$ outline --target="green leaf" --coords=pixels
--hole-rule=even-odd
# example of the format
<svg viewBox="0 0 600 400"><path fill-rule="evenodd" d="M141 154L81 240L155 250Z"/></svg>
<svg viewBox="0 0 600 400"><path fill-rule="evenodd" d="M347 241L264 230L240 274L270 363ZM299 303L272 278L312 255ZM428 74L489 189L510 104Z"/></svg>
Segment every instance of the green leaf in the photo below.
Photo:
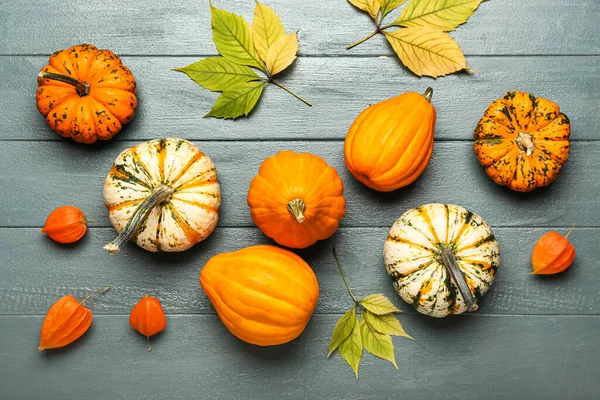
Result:
<svg viewBox="0 0 600 400"><path fill-rule="evenodd" d="M406 27L423 26L431 26L446 31L451 31L467 21L483 0L411 0L404 9L401 14L392 24Z"/></svg>
<svg viewBox="0 0 600 400"><path fill-rule="evenodd" d="M181 68L175 68L175 70L187 74L193 81L207 89L214 91L223 91L236 84L242 82L246 82L260 78L252 69L246 66L242 66L234 63L222 57L210 57Z"/></svg>
<svg viewBox="0 0 600 400"><path fill-rule="evenodd" d="M398 368L395 359L394 348L390 334L383 334L373 331L366 322L367 321L363 318L360 323L362 342L364 349L371 354L375 356L391 362L397 370Z"/></svg>
<svg viewBox="0 0 600 400"><path fill-rule="evenodd" d="M414 340L411 336L406 333L402 327L402 326L394 314L377 315L370 312L363 311L362 315L366 320L366 322L372 330L382 334L387 334L395 336L402 336Z"/></svg>
<svg viewBox="0 0 600 400"><path fill-rule="evenodd" d="M359 303L365 308L369 311L375 314L380 315L398 312L401 312L401 310L397 309L391 301L386 298L383 294L374 294L364 297Z"/></svg>
<svg viewBox="0 0 600 400"><path fill-rule="evenodd" d="M382 17L384 17L392 11L406 2L408 0L379 0L379 1L381 8L382 13Z"/></svg>
<svg viewBox="0 0 600 400"><path fill-rule="evenodd" d="M241 16L222 10L215 8L211 3L212 22L213 40L220 54L227 59L237 64L250 66L265 70L264 64L255 50L252 35L251 27Z"/></svg>
<svg viewBox="0 0 600 400"><path fill-rule="evenodd" d="M360 325L358 318L355 312L354 317L354 325L351 334L343 341L341 343L338 348L338 352L340 355L348 364L354 370L357 381L358 379L358 370L362 355L363 349Z"/></svg>
<svg viewBox="0 0 600 400"><path fill-rule="evenodd" d="M369 14L373 20L376 20L380 10L380 4L379 0L348 0L352 5Z"/></svg>
<svg viewBox="0 0 600 400"><path fill-rule="evenodd" d="M279 17L271 8L256 1L252 30L254 44L257 52L263 61L267 60L267 54L269 47L281 37L285 35L285 31Z"/></svg>
<svg viewBox="0 0 600 400"><path fill-rule="evenodd" d="M345 339L352 333L357 316L356 307L354 307L342 316L338 321L333 331L332 336L330 342L328 353L328 357L332 354Z"/></svg>
<svg viewBox="0 0 600 400"><path fill-rule="evenodd" d="M213 107L205 117L213 117L229 119L233 119L243 115L247 115L253 109L261 95L265 85L265 81L255 81L253 82L241 82L224 90L215 103Z"/></svg>

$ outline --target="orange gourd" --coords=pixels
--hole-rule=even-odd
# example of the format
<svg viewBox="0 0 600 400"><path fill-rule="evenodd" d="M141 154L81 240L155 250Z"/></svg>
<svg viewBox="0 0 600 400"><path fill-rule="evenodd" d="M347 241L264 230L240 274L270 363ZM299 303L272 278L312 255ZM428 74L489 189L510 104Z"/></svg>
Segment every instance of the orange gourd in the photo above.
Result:
<svg viewBox="0 0 600 400"><path fill-rule="evenodd" d="M200 284L213 305L222 322L233 335L246 342L261 346L279 345L293 340L303 332L317 303L319 295L318 281L309 265L297 255L285 249L267 245L260 245L242 249L234 252L218 254L210 259L200 273Z"/></svg>
<svg viewBox="0 0 600 400"><path fill-rule="evenodd" d="M87 227L86 219L83 212L74 206L62 206L52 211L49 215L41 232L46 234L54 241L65 244L76 242L86 233Z"/></svg>
<svg viewBox="0 0 600 400"><path fill-rule="evenodd" d="M145 295L133 308L130 314L129 323L132 328L147 337L149 348L148 352L152 350L152 346L150 344L150 336L155 335L165 329L167 324L166 317L161 304L158 299L149 295Z"/></svg>
<svg viewBox="0 0 600 400"><path fill-rule="evenodd" d="M37 107L41 114L46 117L49 126L61 136L88 144L101 140L109 140L121 130L123 124L128 123L133 117L137 105L136 92L136 82L131 72L111 50L100 50L90 44L81 44L68 49L55 52L50 57L48 65L44 66L38 76L38 88L36 92Z"/></svg>
<svg viewBox="0 0 600 400"><path fill-rule="evenodd" d="M532 254L532 264L533 270L532 274L540 275L544 275L560 273L570 267L576 255L576 251L574 247L568 240L571 231L564 237L555 231L551 231L542 236L535 245Z"/></svg>
<svg viewBox="0 0 600 400"><path fill-rule="evenodd" d="M307 153L297 153L290 151L282 151L264 161L260 167L258 175L252 180L248 194L248 203L254 223L267 235L283 246L298 248L304 248L333 235L338 228L340 220L344 217L346 204L343 195L343 184L335 169L327 164L321 157Z"/></svg>
<svg viewBox="0 0 600 400"><path fill-rule="evenodd" d="M506 186L515 191L526 192L549 184L557 178L563 164L567 161L570 150L570 123L568 117L560 111L558 105L544 98L537 98L530 94L522 92L508 92L505 96L492 102L478 123L474 133L474 150L479 161L486 168L486 172L497 184Z"/></svg>
<svg viewBox="0 0 600 400"><path fill-rule="evenodd" d="M436 112L430 101L433 91L429 87L423 95L415 92L409 92L370 106L361 112L351 126L345 139L344 150L346 166L355 178L367 186L378 191L389 192L408 185L416 180L424 171L432 155Z"/></svg>

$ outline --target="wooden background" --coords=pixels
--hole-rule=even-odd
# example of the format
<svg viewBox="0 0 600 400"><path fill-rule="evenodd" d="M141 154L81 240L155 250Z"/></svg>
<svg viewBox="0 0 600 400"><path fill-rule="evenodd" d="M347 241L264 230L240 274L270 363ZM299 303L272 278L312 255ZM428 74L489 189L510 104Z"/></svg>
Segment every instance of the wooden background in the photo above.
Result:
<svg viewBox="0 0 600 400"><path fill-rule="evenodd" d="M202 118L217 97L171 69L217 53L211 39L208 1L167 0L0 0L0 200L0 399L177 399L181 398L444 399L474 398L547 399L599 399L598 363L600 359L599 233L600 107L600 0L493 0L484 2L468 23L453 33L475 74L461 73L438 79L419 79L404 69L380 36L347 52L343 46L373 31L371 20L342 0L268 0L289 31L300 29L300 58L280 80L315 105L311 109L276 87L268 87L251 117L234 122ZM334 238L299 252L315 270L323 293L310 325L299 339L280 347L260 348L236 340L222 325L198 284L199 271L211 255L269 241L252 223L245 200L249 184L263 159L285 148L321 155L338 170L346 186L347 214ZM106 255L101 246L114 236L102 200L102 184L114 158L123 149L147 139L176 136L194 140L216 163L224 195L220 224L209 240L182 254L151 254L131 245L117 256ZM496 282L477 313L439 320L418 315L395 295L383 266L381 251L388 227L406 210L430 201L460 204L483 216L492 226L501 244L502 259ZM114 50L132 70L138 82L139 107L133 122L110 142L87 146L65 141L50 130L35 108L36 75L51 52L83 42ZM479 165L472 151L472 130L488 104L509 90L522 90L556 101L572 121L572 154L559 179L549 187L527 194L515 193L493 184ZM364 107L405 91L421 91L432 85L438 117L434 153L429 167L417 182L392 194L379 194L366 189L351 177L343 164L343 140L351 122ZM331 245L338 246L350 284L358 296L382 291L405 310L400 320L417 341L394 339L400 373L383 360L364 355L357 384L349 367L336 355L326 359L327 345L336 320L351 305L330 253ZM78 297L111 284L113 290L89 302L95 321L83 338L64 349L38 354L39 331L45 312L58 297L71 293ZM550 229L565 233L573 222L577 257L571 269L557 277L529 276L533 242ZM90 230L80 243L62 247L38 232L50 210L65 204L77 205L89 216ZM168 315L168 329L153 339L154 351L147 353L145 339L127 326L130 308L147 292L160 298ZM252 18L253 0L215 0L215 6Z"/></svg>

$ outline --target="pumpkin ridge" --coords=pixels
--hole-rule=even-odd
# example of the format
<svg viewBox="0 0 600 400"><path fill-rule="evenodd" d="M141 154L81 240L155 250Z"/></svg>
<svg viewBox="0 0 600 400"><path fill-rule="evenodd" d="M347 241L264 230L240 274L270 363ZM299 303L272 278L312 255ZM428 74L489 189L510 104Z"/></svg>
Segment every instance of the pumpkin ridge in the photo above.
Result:
<svg viewBox="0 0 600 400"><path fill-rule="evenodd" d="M164 209L168 208L170 210L174 220L183 232L189 243L196 243L205 238L203 236L200 232L196 231L182 215L172 203L169 203L165 205Z"/></svg>
<svg viewBox="0 0 600 400"><path fill-rule="evenodd" d="M430 234L433 236L434 241L429 240L432 244L441 242L438 236L436 228L429 214L431 210L431 208L426 209L421 206L416 208L418 212L416 216L421 216L425 222Z"/></svg>
<svg viewBox="0 0 600 400"><path fill-rule="evenodd" d="M309 313L312 311L305 309L298 305L293 303L288 299L280 298L273 295L262 292L260 287L256 287L250 286L244 283L233 280L222 274L217 272L216 273L212 272L216 275L219 275L223 279L227 279L230 285L235 286L251 292L256 293L261 296L268 297L272 301L273 301L287 305L296 310L300 311L300 314ZM293 327L298 325L295 322L290 325L282 324L276 325L267 323L265 324L276 326L280 326ZM268 314L271 311L270 308L261 308L261 310ZM236 289L235 292L239 293L241 291ZM244 319L251 319L245 316ZM251 308L256 309L256 306ZM239 302L240 300L236 298Z"/></svg>
<svg viewBox="0 0 600 400"><path fill-rule="evenodd" d="M436 261L433 260L428 261L430 262L423 263L416 267L408 271L402 273L398 272L398 274L402 277L410 275L416 272L421 271L429 267ZM394 270L395 272L395 267L400 263L400 259L398 261L391 264L389 264L389 268ZM427 258L431 259L431 255L426 255L428 256L422 256L408 261L413 261L422 258ZM385 266L388 267L388 265Z"/></svg>
<svg viewBox="0 0 600 400"><path fill-rule="evenodd" d="M418 233L426 239L432 247L424 247L425 249L431 251L432 253L436 245L436 241L431 239L426 232L425 232L419 227L417 225L405 220L401 220L403 222L412 229ZM417 245L416 242L415 245Z"/></svg>
<svg viewBox="0 0 600 400"><path fill-rule="evenodd" d="M420 248L427 251L433 252L433 248L430 248L423 245L412 242L404 238L398 236L394 236L390 234L387 239L388 240L393 242L407 244L416 247Z"/></svg>
<svg viewBox="0 0 600 400"><path fill-rule="evenodd" d="M255 342L264 342L264 338L255 334L248 333L247 330L241 334L238 332L234 332L230 330L233 329L238 331L239 327L228 318L226 316L220 309L215 307L216 310L219 317L230 331L235 335L238 339L246 341L246 339L241 338L238 334L245 337L250 337ZM207 285L202 287L207 292L211 292L220 305L226 308L233 314L237 315L241 319L247 319L238 313L226 303L224 302L222 297L212 289L211 285ZM250 320L259 325L263 325L277 327L279 326L274 325L269 325L258 321ZM287 335L283 337L286 339L291 335ZM290 341L293 337L289 339ZM211 297L209 294L209 298Z"/></svg>
<svg viewBox="0 0 600 400"><path fill-rule="evenodd" d="M318 190L322 192L331 190L331 188L325 186L322 182L323 179L330 179L334 176L341 180L341 179L333 167L332 167L325 162L326 167L316 179L315 181L311 183L311 187L306 193L305 199L301 199L308 205L308 201L312 203L313 197L317 197L320 201L327 198L332 198L341 196L343 193L343 182L340 191L336 188L335 192L325 197L320 196L315 193Z"/></svg>
<svg viewBox="0 0 600 400"><path fill-rule="evenodd" d="M207 186L216 182L216 173L215 176L215 181L212 181L213 177L209 178L208 180L204 180L207 174L214 173L217 169L213 167L202 172L191 179L178 185L173 188L177 192L185 191L187 189L205 186Z"/></svg>
<svg viewBox="0 0 600 400"><path fill-rule="evenodd" d="M314 277L314 273L310 267L307 268L304 264L305 263L302 259L302 262L298 262L298 260L294 260L298 265L302 267L304 273L306 274L303 278L309 278L308 280L315 282L316 278ZM292 282L294 277L293 275L287 274L285 269L281 269L276 267L273 267L269 264L268 266L271 271L284 277L288 281ZM305 285L304 279L295 281L298 286L303 288L305 292L310 296L312 296L313 292L309 287ZM256 256L254 257L250 256L250 260L254 265L261 264L262 258ZM239 263L243 262L248 264L248 260L246 259L239 261L237 256L234 256L232 260ZM248 257L246 254L244 257Z"/></svg>
<svg viewBox="0 0 600 400"><path fill-rule="evenodd" d="M216 213L220 212L218 207L214 207L210 205L187 199L179 198L181 197L176 197L176 193L172 198L172 200L174 200L182 202L205 210L208 212L212 212Z"/></svg>
<svg viewBox="0 0 600 400"><path fill-rule="evenodd" d="M197 162L202 158L204 157L204 153L202 151L198 150L186 163L180 170L174 178L169 178L167 183L172 186L176 186L178 180ZM172 170L171 173L173 172Z"/></svg>
<svg viewBox="0 0 600 400"><path fill-rule="evenodd" d="M374 105L371 105L360 113L355 122L351 125L350 130L352 134L350 146L351 152L354 153L353 149L357 149L356 142L358 135L355 133L364 129L363 125L367 119L374 111ZM356 159L355 158L355 154L351 154L351 156L345 158L353 164L352 160ZM368 181L371 179L361 171L360 174ZM358 173L359 173L357 166L352 165L352 169ZM353 126L357 123L356 128Z"/></svg>

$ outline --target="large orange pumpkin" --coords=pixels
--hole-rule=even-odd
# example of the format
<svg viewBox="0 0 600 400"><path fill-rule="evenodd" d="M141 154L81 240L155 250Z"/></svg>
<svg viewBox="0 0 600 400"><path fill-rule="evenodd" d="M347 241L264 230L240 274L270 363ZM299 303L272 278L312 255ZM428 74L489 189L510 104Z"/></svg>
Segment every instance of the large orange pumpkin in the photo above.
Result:
<svg viewBox="0 0 600 400"><path fill-rule="evenodd" d="M248 195L248 202L253 220L262 231L281 245L296 248L304 248L333 235L338 228L340 220L344 217L346 204L343 195L343 184L335 169L327 164L321 157L307 153L297 153L290 151L282 151L264 161L259 170L259 174L252 180Z"/></svg>
<svg viewBox="0 0 600 400"><path fill-rule="evenodd" d="M267 245L260 245L242 249L234 252L218 254L210 259L200 273L200 283L223 323L232 334L242 340L255 345L266 346L282 344L293 340L303 332L318 301L319 291L317 279L308 264L295 254L287 250Z"/></svg>
<svg viewBox="0 0 600 400"><path fill-rule="evenodd" d="M436 112L430 101L433 91L429 87L423 95L415 92L409 92L370 106L360 113L349 129L344 146L346 166L355 178L367 186L378 191L389 192L408 185L416 180L423 172L431 158L434 140L434 129L436 118Z"/></svg>
<svg viewBox="0 0 600 400"><path fill-rule="evenodd" d="M503 98L494 100L478 123L474 133L474 149L480 163L486 167L486 172L497 184L507 186L514 191L527 192L539 187L548 185L557 178L563 164L567 161L570 150L569 138L570 134L570 123L568 117L560 111L558 105L544 98L537 98L530 94L522 92L508 92Z"/></svg>
<svg viewBox="0 0 600 400"><path fill-rule="evenodd" d="M50 127L60 135L87 144L93 143L99 140L109 140L121 130L122 125L132 120L137 103L136 94L136 82L131 72L111 50L100 50L90 44L81 44L66 50L57 51L50 56L49 64L43 67L38 76L38 88L36 92L37 106L41 114L45 116Z"/></svg>

